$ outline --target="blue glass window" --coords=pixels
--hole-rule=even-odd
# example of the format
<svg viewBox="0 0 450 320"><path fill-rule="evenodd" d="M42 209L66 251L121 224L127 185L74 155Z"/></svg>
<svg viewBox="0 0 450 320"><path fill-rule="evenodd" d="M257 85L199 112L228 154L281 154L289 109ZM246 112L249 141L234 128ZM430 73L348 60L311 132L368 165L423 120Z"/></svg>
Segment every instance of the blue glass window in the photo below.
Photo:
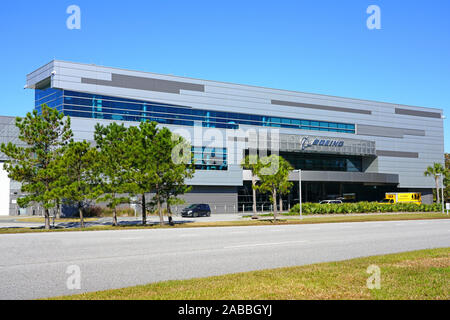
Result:
<svg viewBox="0 0 450 320"><path fill-rule="evenodd" d="M193 126L197 120L203 127L233 129L238 129L240 125L275 127L309 130L329 131L355 134L355 124L349 124L301 119L284 118L207 110L196 109L189 107L152 102L105 96L71 91L49 88L35 91L35 108L39 111L42 104L47 103L50 107L54 107L68 115L78 117L131 121L155 121L161 123L188 126Z"/></svg>
<svg viewBox="0 0 450 320"><path fill-rule="evenodd" d="M63 93L61 90L52 88L49 88L45 89L36 89L35 92L35 108L40 114L41 110L41 106L44 104L52 108L56 108L58 111L62 111L63 107Z"/></svg>
<svg viewBox="0 0 450 320"><path fill-rule="evenodd" d="M194 162L196 170L218 170L223 171L228 169L227 162L227 148L196 147L192 147L192 151L194 155Z"/></svg>

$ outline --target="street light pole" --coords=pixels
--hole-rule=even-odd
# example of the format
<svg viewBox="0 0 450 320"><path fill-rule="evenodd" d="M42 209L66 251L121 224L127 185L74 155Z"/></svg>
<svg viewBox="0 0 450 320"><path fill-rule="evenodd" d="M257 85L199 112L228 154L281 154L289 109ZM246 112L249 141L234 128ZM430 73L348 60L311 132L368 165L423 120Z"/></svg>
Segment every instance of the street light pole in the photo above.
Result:
<svg viewBox="0 0 450 320"><path fill-rule="evenodd" d="M443 193L444 185L444 175L441 173L440 175L442 179L441 197L442 199L442 214L444 214L444 191ZM441 119L443 119L443 123L446 118L446 116L442 115L441 114ZM444 161L444 168L446 168L446 164ZM448 210L447 213L448 215Z"/></svg>
<svg viewBox="0 0 450 320"><path fill-rule="evenodd" d="M302 170L300 169L298 169L299 177L299 207L300 219L302 219L302 178L301 174Z"/></svg>
<svg viewBox="0 0 450 320"><path fill-rule="evenodd" d="M444 178L443 174L439 175L441 176L441 193L442 209L442 214L444 214L444 182Z"/></svg>
<svg viewBox="0 0 450 320"><path fill-rule="evenodd" d="M443 177L442 173L440 173L436 175L441 179L441 200L440 198L442 210L442 214L444 214L444 204L443 193L444 195L443 190L444 186L443 185ZM439 189L436 190L437 196L438 197L439 195Z"/></svg>

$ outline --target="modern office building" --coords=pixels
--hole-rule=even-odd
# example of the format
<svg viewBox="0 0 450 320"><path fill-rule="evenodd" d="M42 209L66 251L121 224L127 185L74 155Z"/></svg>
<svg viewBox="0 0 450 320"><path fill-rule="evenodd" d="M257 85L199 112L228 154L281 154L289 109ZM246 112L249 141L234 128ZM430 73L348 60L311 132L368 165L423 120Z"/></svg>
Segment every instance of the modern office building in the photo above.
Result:
<svg viewBox="0 0 450 320"><path fill-rule="evenodd" d="M233 212L251 209L251 174L240 167L240 158L252 148L264 149L265 143L288 160L295 169L302 169L302 201L314 202L323 199L343 197L369 201L382 199L386 191L421 191L424 202L432 202L433 178L423 176L426 167L436 162L444 163L443 111L439 109L410 106L306 93L135 71L54 60L31 73L27 77L26 88L35 90L35 108L39 109L44 103L70 116L75 139L92 141L95 123L119 122L131 126L147 120L154 121L190 139L195 156L196 174L188 183L194 187L185 197L187 203L209 203L215 212ZM7 183L3 170L0 175L2 189L1 201L7 203L11 215L17 214L16 198L19 194L17 185ZM3 117L0 122L1 141L18 140L13 118ZM299 174L293 171L290 176L295 186L283 199L287 206L297 203L299 198L298 186ZM267 196L258 194L258 208L269 203Z"/></svg>

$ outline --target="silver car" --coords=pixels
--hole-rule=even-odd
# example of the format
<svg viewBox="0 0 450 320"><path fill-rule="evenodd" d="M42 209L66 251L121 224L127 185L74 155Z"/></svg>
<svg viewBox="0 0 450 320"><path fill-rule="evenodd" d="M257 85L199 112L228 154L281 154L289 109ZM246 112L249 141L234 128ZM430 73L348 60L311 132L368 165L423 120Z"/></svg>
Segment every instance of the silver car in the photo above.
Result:
<svg viewBox="0 0 450 320"><path fill-rule="evenodd" d="M340 200L323 200L318 203L322 204L340 204L344 203Z"/></svg>

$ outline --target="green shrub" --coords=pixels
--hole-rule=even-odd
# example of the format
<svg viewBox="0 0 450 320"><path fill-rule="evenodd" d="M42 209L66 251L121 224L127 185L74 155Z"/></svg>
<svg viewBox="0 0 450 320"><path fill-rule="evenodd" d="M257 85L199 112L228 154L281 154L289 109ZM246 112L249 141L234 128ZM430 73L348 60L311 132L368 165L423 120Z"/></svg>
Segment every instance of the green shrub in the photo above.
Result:
<svg viewBox="0 0 450 320"><path fill-rule="evenodd" d="M84 208L83 212L83 216L86 218L91 217L112 217L113 215L113 210L109 208L104 208L97 206L94 206L90 207ZM129 208L124 208L122 209L118 209L116 214L120 217L121 216L126 216L131 217L135 215L134 210L135 209ZM74 216L75 217L79 217L79 213L77 211Z"/></svg>
<svg viewBox="0 0 450 320"><path fill-rule="evenodd" d="M102 217L102 213L103 209L101 207L95 206L90 206L92 207L87 207L83 209L83 216L84 218L95 217ZM74 213L73 217L75 217L79 218L79 214L78 210Z"/></svg>
<svg viewBox="0 0 450 320"><path fill-rule="evenodd" d="M152 216L159 216L159 213L157 209L153 209L155 210L149 210L147 214L147 215ZM168 216L168 212L166 208L162 208L163 217L164 216Z"/></svg>
<svg viewBox="0 0 450 320"><path fill-rule="evenodd" d="M399 203L391 205L387 204L382 204L375 202L360 202L356 203L330 204L304 203L302 206L302 213L306 215L311 214L338 214L361 213L377 213L400 212L440 212L442 207L438 204L430 204L432 205L424 204L419 205L412 203ZM289 215L299 215L299 204L295 204L289 212Z"/></svg>

